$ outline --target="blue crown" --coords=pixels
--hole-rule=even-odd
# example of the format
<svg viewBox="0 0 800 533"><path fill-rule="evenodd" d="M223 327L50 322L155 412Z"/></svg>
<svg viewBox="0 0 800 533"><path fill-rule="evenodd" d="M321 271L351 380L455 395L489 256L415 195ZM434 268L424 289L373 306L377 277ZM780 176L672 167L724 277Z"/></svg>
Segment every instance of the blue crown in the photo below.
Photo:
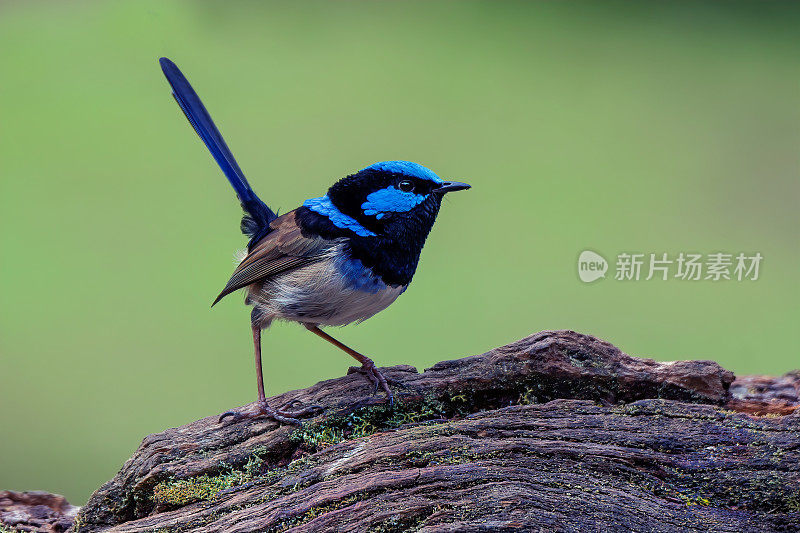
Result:
<svg viewBox="0 0 800 533"><path fill-rule="evenodd" d="M422 179L429 180L435 183L443 183L443 180L431 170L419 164L413 162L397 160L398 161L387 161L375 163L362 170L368 170L368 169L395 173L411 177Z"/></svg>

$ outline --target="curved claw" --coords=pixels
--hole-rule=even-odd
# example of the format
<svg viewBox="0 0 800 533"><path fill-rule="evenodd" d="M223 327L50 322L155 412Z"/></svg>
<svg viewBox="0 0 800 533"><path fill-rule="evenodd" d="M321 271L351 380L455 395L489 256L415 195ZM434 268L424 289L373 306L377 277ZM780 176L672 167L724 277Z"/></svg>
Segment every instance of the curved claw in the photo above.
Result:
<svg viewBox="0 0 800 533"><path fill-rule="evenodd" d="M323 410L322 406L314 405L308 406L300 410L295 411L281 410L275 410L268 405L266 401L261 401L257 403L255 410L243 411L238 411L230 410L220 415L217 423L222 423L225 418L229 416L236 421L246 418L258 418L265 417L281 424L302 426L301 421L297 418L317 413Z"/></svg>
<svg viewBox="0 0 800 533"><path fill-rule="evenodd" d="M282 416L296 417L300 417L318 414L325 410L322 406L314 404L314 405L307 406L299 410L290 412L283 410L277 410L276 413ZM294 401L289 405L293 405L296 403L303 403L298 401Z"/></svg>
<svg viewBox="0 0 800 533"><path fill-rule="evenodd" d="M366 364L359 367L350 367L347 373L349 374L358 373L364 375L374 385L373 396L377 394L379 388L383 389L388 398L390 407L394 407L394 397L387 380L377 368L372 364Z"/></svg>
<svg viewBox="0 0 800 533"><path fill-rule="evenodd" d="M282 415L276 411L272 414L267 416L278 423L282 423L288 425L294 425L302 428L302 422L296 418Z"/></svg>
<svg viewBox="0 0 800 533"><path fill-rule="evenodd" d="M220 414L220 415L218 419L221 422L225 417L230 416L234 416L236 415L235 411L230 410Z"/></svg>
<svg viewBox="0 0 800 533"><path fill-rule="evenodd" d="M360 374L367 378L374 387L372 392L372 396L376 395L380 386L380 382L367 368L363 367L349 367L346 375L356 374Z"/></svg>
<svg viewBox="0 0 800 533"><path fill-rule="evenodd" d="M232 409L221 414L218 419L218 423L222 423L223 421L226 417L231 416L234 420L238 419L241 415Z"/></svg>

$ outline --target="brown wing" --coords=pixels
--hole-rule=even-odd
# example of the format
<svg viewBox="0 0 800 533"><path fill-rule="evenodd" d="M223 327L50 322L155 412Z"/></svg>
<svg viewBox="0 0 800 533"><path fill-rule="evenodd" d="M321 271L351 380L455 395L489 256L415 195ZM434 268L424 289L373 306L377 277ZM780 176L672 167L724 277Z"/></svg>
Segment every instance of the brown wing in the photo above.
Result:
<svg viewBox="0 0 800 533"><path fill-rule="evenodd" d="M257 243L236 269L223 290L212 304L212 306L228 294L262 279L267 278L276 274L321 260L328 256L335 245L332 241L320 238L309 238L303 237L295 219L295 211L291 211L274 220L270 225L274 230Z"/></svg>

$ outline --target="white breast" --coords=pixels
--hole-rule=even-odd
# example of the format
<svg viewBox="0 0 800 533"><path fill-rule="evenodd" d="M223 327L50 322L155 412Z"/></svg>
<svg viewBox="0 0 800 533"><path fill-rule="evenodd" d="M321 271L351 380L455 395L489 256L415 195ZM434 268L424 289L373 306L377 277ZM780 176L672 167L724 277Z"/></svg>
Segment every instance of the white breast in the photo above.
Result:
<svg viewBox="0 0 800 533"><path fill-rule="evenodd" d="M275 276L260 286L251 286L249 300L259 311L262 316L263 327L267 327L272 320L280 319L318 325L338 326L363 321L389 306L405 290L406 286L387 286L380 282L376 287L368 270L364 273L364 283L355 283L344 276L337 261L334 257ZM358 290L356 286L371 286L372 290Z"/></svg>

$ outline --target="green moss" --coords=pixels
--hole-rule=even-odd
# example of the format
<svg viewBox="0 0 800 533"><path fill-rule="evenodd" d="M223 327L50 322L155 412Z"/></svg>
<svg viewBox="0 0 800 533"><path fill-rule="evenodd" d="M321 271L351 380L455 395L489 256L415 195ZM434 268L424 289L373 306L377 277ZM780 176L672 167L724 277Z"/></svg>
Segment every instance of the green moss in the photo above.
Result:
<svg viewBox="0 0 800 533"><path fill-rule="evenodd" d="M678 499L682 500L687 506L692 506L696 505L703 506L707 506L711 505L711 501L708 497L696 494L689 494L683 491L678 491L676 495Z"/></svg>
<svg viewBox="0 0 800 533"><path fill-rule="evenodd" d="M517 404L524 405L528 405L532 404L537 403L538 400L534 390L530 387L526 387L520 394L517 400Z"/></svg>
<svg viewBox="0 0 800 533"><path fill-rule="evenodd" d="M215 475L207 474L185 479L172 479L160 482L153 488L152 499L158 507L175 508L199 501L206 501L215 499L221 492L251 482L257 482L270 485L281 479L287 479L292 475L315 464L315 460L308 456L296 460L285 467L273 468L265 471L265 462L257 449L242 469L236 469L223 465L223 471ZM292 493L308 486L313 480L306 483L298 483L290 487L281 487L268 490L263 500L270 500L280 495Z"/></svg>
<svg viewBox="0 0 800 533"><path fill-rule="evenodd" d="M470 446L463 447L454 449L449 451L448 454L442 457L433 457L429 464L453 465L458 464L471 463L482 460L500 458L510 453L506 451L497 451L486 453L479 453L470 451Z"/></svg>
<svg viewBox="0 0 800 533"><path fill-rule="evenodd" d="M463 416L480 411L495 409L512 405L526 405L545 402L559 398L567 398L618 401L623 395L615 378L598 376L582 379L558 380L546 375L532 375L523 380L515 379L498 382L494 389L481 391L463 390L443 394L437 397L429 396L416 400L399 400L394 407L383 405L360 408L349 414L329 416L319 422L305 426L292 434L292 439L315 450L347 440L367 436L383 430L392 429L405 425L445 418ZM692 401L705 400L699 397L695 398L690 391L685 391L669 384L662 384L658 390L643 391L653 397L664 397ZM575 366L603 368L604 363L596 361L591 355L578 352L570 352L565 354ZM647 409L637 406L626 405L618 408L619 414L632 415L647 413Z"/></svg>
<svg viewBox="0 0 800 533"><path fill-rule="evenodd" d="M445 403L433 398L427 398L416 401L397 401L394 406L381 405L359 408L349 414L342 416L336 415L330 416L319 422L306 425L292 433L291 439L295 442L307 445L314 449L326 447L346 440L368 436L380 431L397 428L405 425L423 422L443 418L452 413Z"/></svg>
<svg viewBox="0 0 800 533"><path fill-rule="evenodd" d="M409 533L418 530L432 513L433 510L414 515L393 517L377 525L373 526L368 529L368 533Z"/></svg>
<svg viewBox="0 0 800 533"><path fill-rule="evenodd" d="M135 490L130 492L126 492L120 497L113 497L107 494L104 499L108 508L113 512L118 521L122 522L148 514L152 510L153 504L152 493L145 490Z"/></svg>
<svg viewBox="0 0 800 533"><path fill-rule="evenodd" d="M242 471L232 471L228 473L216 476L203 475L189 479L164 481L154 487L153 494L156 504L160 506L179 507L198 501L213 499L222 490L244 483L246 479Z"/></svg>
<svg viewBox="0 0 800 533"><path fill-rule="evenodd" d="M313 507L301 514L284 520L276 527L269 530L269 533L279 533L306 523L321 515L350 506L363 498L362 495L352 495L350 497L324 505Z"/></svg>
<svg viewBox="0 0 800 533"><path fill-rule="evenodd" d="M346 440L366 437L377 432L449 419L486 409L545 401L562 387L577 387L578 396L611 391L614 385L587 384L583 390L580 384L533 378L522 382L501 383L497 390L478 392L466 390L398 401L394 406L378 405L358 408L348 414L331 415L294 431L289 438L299 446L294 451L295 458L301 453L308 454ZM656 484L647 476L633 475L627 482L692 506L735 506L745 508L769 510L800 511L800 496L780 485L781 476L767 473L747 484L725 483L724 474L706 476L695 471L675 468L668 480ZM244 468L223 467L221 472L188 479L163 481L154 487L152 494L142 494L160 507L174 507L217 498L221 491L253 481L264 485L263 501L303 489L320 480L301 473L316 463L313 454L292 461L288 466L265 470L263 457L267 457L268 450L256 451ZM613 413L624 416L644 415L677 418L705 419L728 428L749 431L761 429L745 417L720 413L711 414L672 409L655 402L644 404L628 404L611 407ZM451 465L500 458L529 453L518 450L480 454L465 447L448 450L426 451L411 451L398 457L384 459L386 463L423 466L430 464ZM275 531L281 531L304 524L323 514L351 505L361 497L353 497L312 509L296 517L288 518ZM374 531L405 531L421 522L396 516ZM451 424L438 424L423 430L443 437L454 431ZM764 459L772 464L781 462L781 450L763 450L769 455ZM569 487L578 493L597 488ZM754 440L750 445L761 445ZM629 443L634 447L642 443Z"/></svg>
<svg viewBox="0 0 800 533"><path fill-rule="evenodd" d="M797 484L790 481L789 473L775 469L768 469L752 472L744 479L736 472L730 473L724 469L705 469L701 470L665 467L664 471L669 473L664 483L653 492L681 500L687 505L708 505L717 507L745 509L770 513L784 513L800 511L800 491ZM764 462L774 453L781 455L783 451L766 449L761 457L752 457L753 463Z"/></svg>
<svg viewBox="0 0 800 533"><path fill-rule="evenodd" d="M73 523L72 527L72 531L77 532L79 532L83 524L83 516L81 512L79 511ZM6 533L1 531L0 531L0 533Z"/></svg>
<svg viewBox="0 0 800 533"><path fill-rule="evenodd" d="M229 467L221 473L216 475L210 475L206 474L188 479L172 479L158 483L153 489L153 501L160 507L180 507L194 502L214 499L220 491L240 485L254 479L263 467L263 460L257 455L253 455L245 465L243 469L234 469Z"/></svg>

